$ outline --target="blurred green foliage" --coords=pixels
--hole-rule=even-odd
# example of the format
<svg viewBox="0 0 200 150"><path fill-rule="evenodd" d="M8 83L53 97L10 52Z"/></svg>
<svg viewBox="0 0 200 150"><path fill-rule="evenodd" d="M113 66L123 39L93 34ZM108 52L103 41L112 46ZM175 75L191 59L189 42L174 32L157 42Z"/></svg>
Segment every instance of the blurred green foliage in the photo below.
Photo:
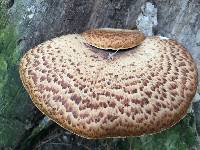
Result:
<svg viewBox="0 0 200 150"><path fill-rule="evenodd" d="M7 63L4 58L4 57L0 55L0 91L1 93L4 86L7 81Z"/></svg>
<svg viewBox="0 0 200 150"><path fill-rule="evenodd" d="M4 44L6 43L3 42L5 35L5 33L1 31L6 27L7 22L6 13L4 5L3 0L0 0L0 92L3 92L2 91L2 89L7 81L7 63L5 59L4 58L3 52L2 52L4 48ZM1 93L0 94L3 94Z"/></svg>
<svg viewBox="0 0 200 150"><path fill-rule="evenodd" d="M194 117L192 113L188 113L187 116L176 125L173 127L160 133L151 135L133 138L128 138L130 145L132 150L188 150L192 149L196 150L200 149L200 145L198 145L197 136L195 126Z"/></svg>
<svg viewBox="0 0 200 150"><path fill-rule="evenodd" d="M6 11L5 0L0 0L0 29L4 28L6 25L8 20L6 19L8 19L7 16Z"/></svg>
<svg viewBox="0 0 200 150"><path fill-rule="evenodd" d="M15 26L9 22L9 18L7 14L7 10L4 4L4 1L1 0L0 3L0 149L8 149L14 145L17 141L19 136L21 136L25 127L25 121L24 123L22 112L26 112L23 110L27 110L25 107L28 97L22 87L21 82L19 78L18 68L18 64L20 56L20 53L17 47L16 40L16 35Z"/></svg>

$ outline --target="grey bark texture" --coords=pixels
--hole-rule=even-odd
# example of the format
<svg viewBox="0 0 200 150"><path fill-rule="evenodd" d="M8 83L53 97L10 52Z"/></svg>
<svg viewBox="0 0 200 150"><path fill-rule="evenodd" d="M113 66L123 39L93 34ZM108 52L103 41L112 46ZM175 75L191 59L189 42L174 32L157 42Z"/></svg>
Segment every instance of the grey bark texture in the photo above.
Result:
<svg viewBox="0 0 200 150"><path fill-rule="evenodd" d="M200 0L182 0L180 1L164 0L90 0L22 0L16 0L8 12L15 23L17 27L18 41L18 45L21 51L24 52L42 42L57 36L70 33L79 33L90 28L102 27L125 28L132 29L136 28L136 21L141 13L141 7L145 5L146 2L151 2L157 9L157 26L151 25L155 28L152 29L153 34L159 34L163 36L176 39L186 47L191 53L198 65L198 69L200 66ZM198 131L200 135L200 101L197 101L194 105L197 123ZM66 135L62 137L64 141L72 140L73 142L79 140L78 137L73 137L70 133L66 132ZM123 140L117 139L110 143L114 147ZM31 107L34 107L30 100ZM70 138L65 137L69 135ZM21 137L15 137L20 139ZM96 141L97 143L102 141Z"/></svg>
<svg viewBox="0 0 200 150"><path fill-rule="evenodd" d="M157 10L156 6L153 3L147 2L141 7L141 12L136 21L137 28L141 31L147 36L153 36L154 34L154 30L157 26L158 22L157 21Z"/></svg>
<svg viewBox="0 0 200 150"><path fill-rule="evenodd" d="M127 28L131 29L136 27L136 21L141 11L141 6L143 6L147 0L83 0L79 1L75 0L62 0L58 1L50 0L41 1L37 0L20 0L15 2L10 11L18 26L19 44L22 51L27 50L36 45L48 39L61 35L71 33L79 33L89 28L102 27ZM162 0L155 0L154 3L158 10L158 25L156 29L156 34L160 34L164 36L177 39L180 42L192 53L198 64L200 63L200 53L199 49L200 45L200 15L199 11L200 5L200 0L184 0L180 1Z"/></svg>

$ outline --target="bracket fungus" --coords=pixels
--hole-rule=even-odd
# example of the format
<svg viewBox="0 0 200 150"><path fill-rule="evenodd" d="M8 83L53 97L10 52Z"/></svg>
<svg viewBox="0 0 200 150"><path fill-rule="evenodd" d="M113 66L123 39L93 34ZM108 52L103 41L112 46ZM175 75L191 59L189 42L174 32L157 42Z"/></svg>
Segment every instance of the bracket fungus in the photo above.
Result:
<svg viewBox="0 0 200 150"><path fill-rule="evenodd" d="M132 48L139 45L145 38L144 34L141 32L137 30L118 29L108 28L101 28L97 29L93 29L86 31L82 33L83 36L87 42L89 44L93 46L101 49L110 50L121 50L125 49Z"/></svg>
<svg viewBox="0 0 200 150"><path fill-rule="evenodd" d="M52 39L43 43L28 51L21 60L19 71L23 84L30 95L31 99L38 109L64 128L78 135L88 138L98 138L115 137L138 136L158 132L170 127L184 117L197 89L197 68L191 56L188 51L174 40L168 39L162 39L157 36L152 37L140 38L139 42L133 43L138 39L131 35L127 35L128 31L124 30L117 31L115 30L108 30L113 33L113 37L117 36L117 40L110 40L106 30L91 30L82 34L71 34ZM107 49L119 50L121 46L122 49L128 48L127 50L119 51L116 53L112 60L106 58L111 53ZM96 39L100 38L96 44L91 38L85 39L89 34ZM120 45L120 40L123 40L124 45ZM96 47L91 46L93 42ZM122 33L122 38L119 37Z"/></svg>

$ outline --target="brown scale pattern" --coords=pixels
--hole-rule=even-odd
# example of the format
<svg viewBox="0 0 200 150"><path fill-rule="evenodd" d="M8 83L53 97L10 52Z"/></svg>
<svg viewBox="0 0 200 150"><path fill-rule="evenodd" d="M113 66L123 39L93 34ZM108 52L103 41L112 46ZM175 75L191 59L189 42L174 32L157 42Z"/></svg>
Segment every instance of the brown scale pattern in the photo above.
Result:
<svg viewBox="0 0 200 150"><path fill-rule="evenodd" d="M105 49L116 50L120 50L125 49L132 48L140 44L145 38L144 34L141 32L137 30L131 30L107 28L101 28L97 29L91 29L82 33L83 36L87 42L88 43L93 46L98 48Z"/></svg>
<svg viewBox="0 0 200 150"><path fill-rule="evenodd" d="M119 137L130 136L136 136L144 134L158 132L170 127L176 123L185 115L188 108L196 91L197 85L197 70L192 58L185 48L173 40L163 40L158 37L147 37L142 44L136 48L131 50L117 52L112 59L108 59L109 52L91 47L86 44L84 39L79 35L73 35L68 35L53 39L42 44L28 51L21 60L20 67L20 76L25 87L32 99L35 105L45 114L64 128L81 136L89 138Z"/></svg>

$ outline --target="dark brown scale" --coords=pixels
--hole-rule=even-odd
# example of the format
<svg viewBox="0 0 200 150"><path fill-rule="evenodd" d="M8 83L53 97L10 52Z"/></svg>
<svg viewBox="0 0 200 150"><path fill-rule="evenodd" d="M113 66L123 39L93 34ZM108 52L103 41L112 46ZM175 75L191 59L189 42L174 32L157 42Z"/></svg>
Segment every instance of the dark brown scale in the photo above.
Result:
<svg viewBox="0 0 200 150"><path fill-rule="evenodd" d="M131 110L134 115L140 114L139 113L139 112L137 108Z"/></svg>
<svg viewBox="0 0 200 150"><path fill-rule="evenodd" d="M84 98L86 99L82 99L82 104L86 104L90 103L91 100L88 98Z"/></svg>
<svg viewBox="0 0 200 150"><path fill-rule="evenodd" d="M32 79L35 85L37 82L38 78L36 73L32 72L30 74Z"/></svg>
<svg viewBox="0 0 200 150"><path fill-rule="evenodd" d="M129 83L125 83L125 85L127 88L130 84Z"/></svg>
<svg viewBox="0 0 200 150"><path fill-rule="evenodd" d="M52 48L50 44L46 47L49 49Z"/></svg>
<svg viewBox="0 0 200 150"><path fill-rule="evenodd" d="M113 87L111 88L116 89L121 89L123 87L120 85L113 85Z"/></svg>
<svg viewBox="0 0 200 150"><path fill-rule="evenodd" d="M45 66L49 65L48 64L48 61L46 59L43 64Z"/></svg>
<svg viewBox="0 0 200 150"><path fill-rule="evenodd" d="M100 102L99 105L100 107L107 108L109 106L104 102Z"/></svg>
<svg viewBox="0 0 200 150"><path fill-rule="evenodd" d="M187 78L183 76L182 75L181 80L183 85L185 85L187 81Z"/></svg>
<svg viewBox="0 0 200 150"><path fill-rule="evenodd" d="M62 110L58 110L60 111L58 112L60 116L63 116L64 112Z"/></svg>
<svg viewBox="0 0 200 150"><path fill-rule="evenodd" d="M149 104L149 100L147 98L143 98L142 101L145 105Z"/></svg>
<svg viewBox="0 0 200 150"><path fill-rule="evenodd" d="M110 101L109 105L108 103L109 107L115 108L116 104L116 103L112 101L111 103Z"/></svg>
<svg viewBox="0 0 200 150"><path fill-rule="evenodd" d="M142 123L144 120L144 118L140 118L142 117L136 119L136 123Z"/></svg>
<svg viewBox="0 0 200 150"><path fill-rule="evenodd" d="M123 99L124 97L121 95L115 95L116 100L119 101Z"/></svg>
<svg viewBox="0 0 200 150"><path fill-rule="evenodd" d="M176 91L169 91L171 93L169 94L175 97L178 96L178 92Z"/></svg>
<svg viewBox="0 0 200 150"><path fill-rule="evenodd" d="M143 85L146 86L148 86L146 85L150 82L149 81L144 79L143 81Z"/></svg>
<svg viewBox="0 0 200 150"><path fill-rule="evenodd" d="M79 84L78 83L74 83L75 88L76 87L79 87Z"/></svg>
<svg viewBox="0 0 200 150"><path fill-rule="evenodd" d="M52 94L56 94L60 91L52 87L45 87L45 90L50 92L50 91L54 93Z"/></svg>
<svg viewBox="0 0 200 150"><path fill-rule="evenodd" d="M134 81L130 82L130 85L132 86L137 85L137 81Z"/></svg>
<svg viewBox="0 0 200 150"><path fill-rule="evenodd" d="M95 98L97 97L95 96L97 96L95 92L92 92L92 97Z"/></svg>
<svg viewBox="0 0 200 150"><path fill-rule="evenodd" d="M43 84L39 84L38 87L38 92L39 90L42 94L44 92L45 88Z"/></svg>
<svg viewBox="0 0 200 150"><path fill-rule="evenodd" d="M190 67L192 68L188 69L192 72L196 71L193 69L195 68Z"/></svg>
<svg viewBox="0 0 200 150"><path fill-rule="evenodd" d="M99 114L100 119L101 117L102 119L104 115L101 111Z"/></svg>
<svg viewBox="0 0 200 150"><path fill-rule="evenodd" d="M158 115L155 115L158 113L154 112L153 111L153 116L154 116L153 120L155 121L156 119L154 118Z"/></svg>
<svg viewBox="0 0 200 150"><path fill-rule="evenodd" d="M158 95L155 95L154 98L157 99L158 99Z"/></svg>
<svg viewBox="0 0 200 150"><path fill-rule="evenodd" d="M87 93L88 91L88 89L84 89L84 93Z"/></svg>
<svg viewBox="0 0 200 150"><path fill-rule="evenodd" d="M131 99L132 104L139 104L139 100L137 99Z"/></svg>
<svg viewBox="0 0 200 150"><path fill-rule="evenodd" d="M72 108L69 104L69 103L66 102L64 105L66 113L67 112L72 112L73 109Z"/></svg>
<svg viewBox="0 0 200 150"><path fill-rule="evenodd" d="M122 115L123 113L124 115L124 107L118 107L118 108Z"/></svg>
<svg viewBox="0 0 200 150"><path fill-rule="evenodd" d="M128 107L130 102L130 100L126 98L126 100L125 98L123 102L122 100L122 104L126 107Z"/></svg>
<svg viewBox="0 0 200 150"><path fill-rule="evenodd" d="M152 92L150 91L146 91L144 92L150 99L152 95Z"/></svg>
<svg viewBox="0 0 200 150"><path fill-rule="evenodd" d="M58 78L56 76L53 81L54 81L54 83L58 81Z"/></svg>
<svg viewBox="0 0 200 150"><path fill-rule="evenodd" d="M171 83L169 87L169 90L173 90L177 88L177 85L173 83Z"/></svg>
<svg viewBox="0 0 200 150"><path fill-rule="evenodd" d="M160 111L160 108L154 104L152 104L154 112L158 113L156 112Z"/></svg>
<svg viewBox="0 0 200 150"><path fill-rule="evenodd" d="M132 90L132 94L137 93L137 89L133 89L135 90Z"/></svg>
<svg viewBox="0 0 200 150"><path fill-rule="evenodd" d="M43 68L42 73L46 73L48 71L44 69Z"/></svg>
<svg viewBox="0 0 200 150"><path fill-rule="evenodd" d="M152 77L148 75L148 77L147 75L148 80L152 80Z"/></svg>
<svg viewBox="0 0 200 150"><path fill-rule="evenodd" d="M111 96L111 93L107 91L106 90L105 96L107 97Z"/></svg>
<svg viewBox="0 0 200 150"><path fill-rule="evenodd" d="M173 107L171 106L168 107L170 111L173 111Z"/></svg>
<svg viewBox="0 0 200 150"><path fill-rule="evenodd" d="M144 88L142 85L139 89L140 89L141 92L142 90L143 92Z"/></svg>
<svg viewBox="0 0 200 150"><path fill-rule="evenodd" d="M105 124L107 123L107 117L104 118L102 123Z"/></svg>
<svg viewBox="0 0 200 150"><path fill-rule="evenodd" d="M49 77L47 77L48 84L49 83L50 83L52 79Z"/></svg>
<svg viewBox="0 0 200 150"><path fill-rule="evenodd" d="M95 123L96 123L100 122L101 118L97 117L95 119Z"/></svg>
<svg viewBox="0 0 200 150"><path fill-rule="evenodd" d="M69 98L76 103L78 106L80 102L81 102L82 98L76 94L73 95Z"/></svg>
<svg viewBox="0 0 200 150"><path fill-rule="evenodd" d="M112 122L118 118L118 116L111 115L107 115L107 119L111 122Z"/></svg>
<svg viewBox="0 0 200 150"><path fill-rule="evenodd" d="M68 93L70 94L75 92L70 86L69 89Z"/></svg>
<svg viewBox="0 0 200 150"><path fill-rule="evenodd" d="M41 82L47 79L47 77L46 76L42 76L40 79L40 83Z"/></svg>
<svg viewBox="0 0 200 150"><path fill-rule="evenodd" d="M166 93L162 93L162 97L167 98L167 94Z"/></svg>
<svg viewBox="0 0 200 150"><path fill-rule="evenodd" d="M91 103L90 107L87 107L93 109L98 109L100 107L98 103Z"/></svg>
<svg viewBox="0 0 200 150"><path fill-rule="evenodd" d="M188 76L186 75L190 72L185 68L182 68L181 71L181 72L183 76Z"/></svg>
<svg viewBox="0 0 200 150"><path fill-rule="evenodd" d="M60 84L62 87L62 89L66 89L70 87L70 85L66 82L63 80L59 81L58 80L58 84ZM60 82L61 83L59 83L59 82Z"/></svg>
<svg viewBox="0 0 200 150"><path fill-rule="evenodd" d="M89 118L86 122L88 124L90 124L95 121L94 120L93 118Z"/></svg>
<svg viewBox="0 0 200 150"><path fill-rule="evenodd" d="M179 106L176 104L174 104L173 107L175 110L178 109Z"/></svg>
<svg viewBox="0 0 200 150"><path fill-rule="evenodd" d="M156 87L155 86L151 86L150 89L153 91L155 91Z"/></svg>
<svg viewBox="0 0 200 150"><path fill-rule="evenodd" d="M157 101L155 105L158 107L161 107L161 104L158 102Z"/></svg>
<svg viewBox="0 0 200 150"><path fill-rule="evenodd" d="M145 104L144 101L140 101L141 108L142 106L143 108Z"/></svg>
<svg viewBox="0 0 200 150"><path fill-rule="evenodd" d="M75 119L79 118L78 117L78 113L76 111L72 111L72 114Z"/></svg>
<svg viewBox="0 0 200 150"><path fill-rule="evenodd" d="M127 117L130 117L131 114L128 112L126 112Z"/></svg>

